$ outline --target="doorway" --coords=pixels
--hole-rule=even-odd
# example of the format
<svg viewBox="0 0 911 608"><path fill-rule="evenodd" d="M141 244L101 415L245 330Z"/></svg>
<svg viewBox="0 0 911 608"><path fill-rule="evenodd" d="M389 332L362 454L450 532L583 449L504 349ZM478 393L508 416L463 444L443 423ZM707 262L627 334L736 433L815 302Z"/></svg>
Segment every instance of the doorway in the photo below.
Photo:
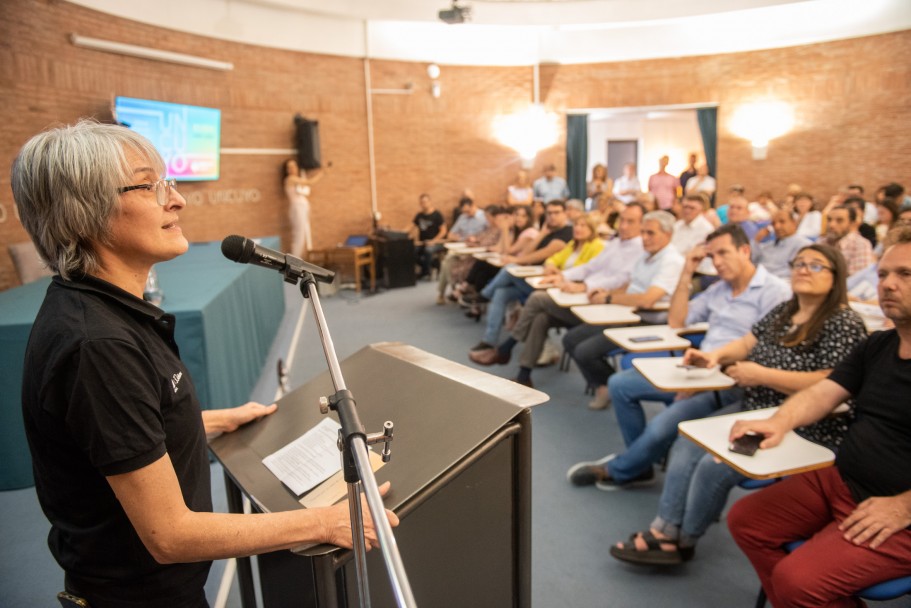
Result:
<svg viewBox="0 0 911 608"><path fill-rule="evenodd" d="M623 167L628 163L636 164L638 160L638 150L639 144L638 140L615 140L607 139L606 157L609 177L614 181L623 175Z"/></svg>

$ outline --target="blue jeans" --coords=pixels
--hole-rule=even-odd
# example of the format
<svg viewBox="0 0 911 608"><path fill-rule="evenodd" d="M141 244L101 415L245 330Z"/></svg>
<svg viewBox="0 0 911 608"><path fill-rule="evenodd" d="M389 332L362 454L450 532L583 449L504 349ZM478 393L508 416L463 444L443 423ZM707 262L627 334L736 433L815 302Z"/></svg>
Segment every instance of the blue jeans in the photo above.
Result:
<svg viewBox="0 0 911 608"><path fill-rule="evenodd" d="M525 280L512 276L504 266L497 274L481 291L481 295L490 300L487 309L485 334L483 334L482 341L491 344L497 344L507 308L512 301L524 301L534 290Z"/></svg>
<svg viewBox="0 0 911 608"><path fill-rule="evenodd" d="M662 494L659 503L658 517L652 525L661 532L678 530L679 537L685 546L692 546L719 517L726 503L730 490L746 478L724 463L716 463L711 455L691 441L682 439L675 443L670 453L668 469ZM740 411L740 403L734 403L723 408L712 415L730 414Z"/></svg>
<svg viewBox="0 0 911 608"><path fill-rule="evenodd" d="M629 481L644 473L667 453L677 436L677 426L680 422L706 417L718 409L718 401L714 392L710 391L698 393L690 398L672 402L673 394L657 391L637 370L627 370L610 378L609 387L614 409L627 450L608 462L607 469L613 479L620 483ZM668 407L657 415L646 425L644 412L639 400L654 400L669 403ZM718 393L722 406L742 400L742 389L734 388ZM634 392L638 387L639 393Z"/></svg>
<svg viewBox="0 0 911 608"><path fill-rule="evenodd" d="M565 350L576 363L589 386L596 387L605 385L615 370L607 361L607 354L619 348L603 335L604 326L581 324L567 331L562 340Z"/></svg>

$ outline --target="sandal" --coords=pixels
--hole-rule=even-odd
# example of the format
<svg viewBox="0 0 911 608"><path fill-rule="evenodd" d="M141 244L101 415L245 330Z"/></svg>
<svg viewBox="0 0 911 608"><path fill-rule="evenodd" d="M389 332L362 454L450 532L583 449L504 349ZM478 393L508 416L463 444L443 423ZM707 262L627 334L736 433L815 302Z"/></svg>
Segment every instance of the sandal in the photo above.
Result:
<svg viewBox="0 0 911 608"><path fill-rule="evenodd" d="M627 542L622 543L622 547L611 546L610 554L617 559L631 563L643 565L677 565L694 558L694 547L679 548L678 541L671 539L659 539L649 530L641 532L632 534ZM642 539L648 548L641 550L636 547L636 541L637 537ZM661 544L674 546L673 550L665 550L661 548Z"/></svg>

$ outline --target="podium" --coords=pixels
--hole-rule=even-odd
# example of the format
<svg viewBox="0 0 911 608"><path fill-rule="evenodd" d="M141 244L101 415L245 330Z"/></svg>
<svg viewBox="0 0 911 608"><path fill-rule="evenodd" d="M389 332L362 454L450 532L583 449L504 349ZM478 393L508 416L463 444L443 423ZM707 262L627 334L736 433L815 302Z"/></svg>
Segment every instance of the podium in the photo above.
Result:
<svg viewBox="0 0 911 608"><path fill-rule="evenodd" d="M402 519L394 532L417 604L436 608L472 606L531 606L531 432L530 407L546 401L548 395L400 343L379 343L366 347L340 363L348 388L353 392L361 419L368 432L380 430L385 420L395 422L391 461L375 473L378 484L391 480L392 488L384 503ZM261 462L263 458L297 438L323 418L318 409L318 398L334 393L328 371L282 398L274 415L214 440L209 447L224 467L230 510L239 513L242 493L249 496L255 512L273 512L304 508ZM353 552L322 544L300 552L282 551L260 555L258 561L264 608L358 606L358 592ZM367 557L372 607L396 606L380 551L374 549ZM238 559L238 574L244 607L254 607L251 564Z"/></svg>
<svg viewBox="0 0 911 608"><path fill-rule="evenodd" d="M415 244L410 238L390 238L381 234L371 239L377 253L377 266L381 275L384 279L386 288L410 287L416 285L415 266Z"/></svg>

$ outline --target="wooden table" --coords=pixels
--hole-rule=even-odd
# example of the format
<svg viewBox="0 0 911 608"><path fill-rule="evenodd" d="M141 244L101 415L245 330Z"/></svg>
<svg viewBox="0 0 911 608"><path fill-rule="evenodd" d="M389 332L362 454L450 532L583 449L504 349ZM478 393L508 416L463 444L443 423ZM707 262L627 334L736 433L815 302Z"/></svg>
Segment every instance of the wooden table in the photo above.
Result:
<svg viewBox="0 0 911 608"><path fill-rule="evenodd" d="M634 311L634 307L612 304L597 304L593 305L572 306L571 311L585 323L592 325L624 325L638 323L642 320Z"/></svg>
<svg viewBox="0 0 911 608"><path fill-rule="evenodd" d="M326 267L333 267L338 270L349 269L353 272L356 292L361 293L361 269L365 266L369 268L370 282L370 291L374 292L376 288L376 263L373 246L369 246L345 247L338 247L333 249L311 250L308 255L308 261L312 263Z"/></svg>
<svg viewBox="0 0 911 608"><path fill-rule="evenodd" d="M733 387L735 383L734 379L724 374L717 368L710 370L703 369L689 370L681 368L683 357L668 357L664 358L641 358L633 360L633 366L650 382L657 388L666 392L723 390Z"/></svg>
<svg viewBox="0 0 911 608"><path fill-rule="evenodd" d="M604 329L604 336L626 351L637 353L684 350L691 346L691 342L678 334L678 330L665 325L648 325L642 326ZM659 339L641 342L631 340L639 337L655 337Z"/></svg>
<svg viewBox="0 0 911 608"><path fill-rule="evenodd" d="M835 456L831 450L802 438L793 431L787 433L781 443L774 448L758 450L754 456L746 456L729 451L729 432L735 421L765 419L773 415L778 408L769 408L735 413L682 422L678 426L679 433L689 439L745 476L755 479L770 479L827 467L833 465Z"/></svg>

